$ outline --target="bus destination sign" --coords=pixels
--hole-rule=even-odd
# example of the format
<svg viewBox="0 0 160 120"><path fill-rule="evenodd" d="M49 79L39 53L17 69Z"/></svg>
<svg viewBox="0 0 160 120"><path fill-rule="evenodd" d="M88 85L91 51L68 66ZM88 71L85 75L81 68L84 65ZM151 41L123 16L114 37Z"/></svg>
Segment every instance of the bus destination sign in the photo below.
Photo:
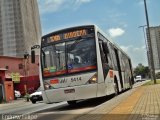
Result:
<svg viewBox="0 0 160 120"><path fill-rule="evenodd" d="M54 35L50 37L50 41L47 42L53 42L63 40L70 39L78 37L87 35L87 33L86 29L80 29L82 30L77 30L65 33L61 34Z"/></svg>

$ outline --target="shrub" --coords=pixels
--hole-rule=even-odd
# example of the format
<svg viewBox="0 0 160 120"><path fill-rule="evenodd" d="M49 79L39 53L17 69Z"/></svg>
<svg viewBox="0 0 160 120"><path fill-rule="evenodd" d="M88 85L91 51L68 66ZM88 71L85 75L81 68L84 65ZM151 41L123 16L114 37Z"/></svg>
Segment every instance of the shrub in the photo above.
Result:
<svg viewBox="0 0 160 120"><path fill-rule="evenodd" d="M157 73L156 74L156 79L160 79L160 72L159 72Z"/></svg>

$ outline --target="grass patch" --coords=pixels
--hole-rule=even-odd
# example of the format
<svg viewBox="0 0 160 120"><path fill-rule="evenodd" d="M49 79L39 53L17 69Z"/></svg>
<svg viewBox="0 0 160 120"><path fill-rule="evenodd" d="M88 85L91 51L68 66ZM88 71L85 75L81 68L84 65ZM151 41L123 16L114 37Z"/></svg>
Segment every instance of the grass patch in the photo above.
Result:
<svg viewBox="0 0 160 120"><path fill-rule="evenodd" d="M142 85L143 86L150 85L154 85L154 80L152 80ZM160 84L160 79L157 79L156 82L156 84Z"/></svg>

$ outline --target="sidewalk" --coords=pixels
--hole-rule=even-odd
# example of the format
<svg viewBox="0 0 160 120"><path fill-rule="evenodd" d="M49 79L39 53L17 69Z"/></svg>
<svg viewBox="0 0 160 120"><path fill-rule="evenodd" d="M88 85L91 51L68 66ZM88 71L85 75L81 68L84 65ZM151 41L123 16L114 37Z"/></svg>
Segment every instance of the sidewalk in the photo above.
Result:
<svg viewBox="0 0 160 120"><path fill-rule="evenodd" d="M159 120L160 118L160 85L152 85L148 86L143 86L139 88L129 97L121 103L118 106L108 113L109 115L108 117L107 115L102 118L102 120L117 120L117 116L118 116L118 120L147 120ZM115 117L114 115L115 113Z"/></svg>
<svg viewBox="0 0 160 120"><path fill-rule="evenodd" d="M98 114L100 113L95 114L95 112L92 112L87 115L87 119L92 120L97 120L95 119L102 120L160 120L160 84L156 84L158 85L154 85L142 86L138 88L128 97L123 100L117 105L113 105L116 106L110 111L108 111L108 108L103 106L103 111L107 111L106 112L105 114ZM84 117L83 120L85 120ZM99 110L101 111L100 108ZM80 120L82 119L81 117ZM116 102L114 103L116 104Z"/></svg>

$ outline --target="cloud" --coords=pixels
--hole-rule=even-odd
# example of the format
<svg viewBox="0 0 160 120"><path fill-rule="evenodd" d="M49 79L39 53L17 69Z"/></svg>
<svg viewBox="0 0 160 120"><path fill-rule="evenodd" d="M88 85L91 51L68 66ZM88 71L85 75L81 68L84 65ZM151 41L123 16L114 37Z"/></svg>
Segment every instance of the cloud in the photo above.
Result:
<svg viewBox="0 0 160 120"><path fill-rule="evenodd" d="M40 12L40 13L44 14L42 13L51 13L59 11L67 8L70 9L68 8L73 8L73 9L77 8L81 5L85 3L88 3L92 1L93 0L38 0L38 1Z"/></svg>
<svg viewBox="0 0 160 120"><path fill-rule="evenodd" d="M126 32L122 29L120 28L112 28L108 30L109 33L111 37L117 37L122 35Z"/></svg>
<svg viewBox="0 0 160 120"><path fill-rule="evenodd" d="M129 46L120 46L120 48L130 56L132 63L132 64L134 68L140 63L141 63L146 66L148 65L148 64L147 60L148 62L147 58L146 47L145 46L135 47L131 45L127 45Z"/></svg>
<svg viewBox="0 0 160 120"><path fill-rule="evenodd" d="M91 2L91 0L76 0L76 3L86 3Z"/></svg>
<svg viewBox="0 0 160 120"><path fill-rule="evenodd" d="M120 46L120 47L124 52L128 52L130 48L132 48L131 44L130 46Z"/></svg>
<svg viewBox="0 0 160 120"><path fill-rule="evenodd" d="M42 0L40 0L38 1L39 5L40 13L44 13L48 12L46 13L55 12L61 8L61 7L65 2L65 0L44 0L46 1Z"/></svg>

